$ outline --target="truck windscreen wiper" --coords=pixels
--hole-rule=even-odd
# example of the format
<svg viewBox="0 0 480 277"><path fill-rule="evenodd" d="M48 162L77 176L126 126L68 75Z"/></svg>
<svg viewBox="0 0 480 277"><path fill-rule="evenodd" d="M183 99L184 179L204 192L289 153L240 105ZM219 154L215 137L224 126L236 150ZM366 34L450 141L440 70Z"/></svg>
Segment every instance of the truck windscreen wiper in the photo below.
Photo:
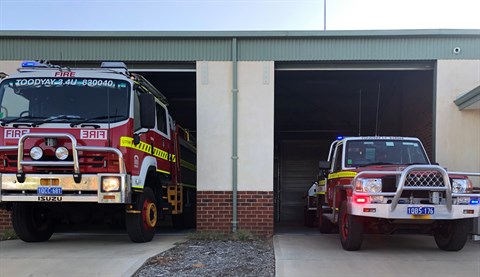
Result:
<svg viewBox="0 0 480 277"><path fill-rule="evenodd" d="M373 163L364 164L357 166L359 167L363 167L375 165L394 165L394 163L386 162L371 162Z"/></svg>
<svg viewBox="0 0 480 277"><path fill-rule="evenodd" d="M29 116L24 116L22 117L18 116L20 117L16 117L6 120L2 120L0 124L3 126L5 126L10 123L17 122L28 122L33 120L44 119L45 119L45 117Z"/></svg>
<svg viewBox="0 0 480 277"><path fill-rule="evenodd" d="M103 116L99 116L86 119L83 119L69 125L72 127L74 127L81 124L95 122L98 120L102 120L111 118L111 119L115 118L124 117L123 115L111 115L109 116L105 115Z"/></svg>
<svg viewBox="0 0 480 277"><path fill-rule="evenodd" d="M64 120L77 119L81 119L83 118L77 115L56 115L58 116L53 116L46 118L43 120L37 121L33 123L34 126L38 126L46 123L51 122L58 120Z"/></svg>

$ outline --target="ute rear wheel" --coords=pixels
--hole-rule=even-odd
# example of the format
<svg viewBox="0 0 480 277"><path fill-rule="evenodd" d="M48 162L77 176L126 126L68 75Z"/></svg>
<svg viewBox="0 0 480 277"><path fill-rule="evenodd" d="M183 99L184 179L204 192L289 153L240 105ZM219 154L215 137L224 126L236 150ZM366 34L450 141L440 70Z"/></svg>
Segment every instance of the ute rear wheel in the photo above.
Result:
<svg viewBox="0 0 480 277"><path fill-rule="evenodd" d="M158 212L155 197L153 192L150 188L146 187L142 193L138 196L134 205L134 210L126 213L126 228L130 239L134 242L147 242L153 239L158 218Z"/></svg>
<svg viewBox="0 0 480 277"><path fill-rule="evenodd" d="M324 196L322 195L318 197L317 214L318 228L321 234L327 234L331 233L332 225L333 225L331 221L323 214L323 210Z"/></svg>
<svg viewBox="0 0 480 277"><path fill-rule="evenodd" d="M342 246L345 250L352 251L360 249L362 243L363 237L363 222L361 218L347 213L347 203L345 199L341 205L339 217L339 233Z"/></svg>
<svg viewBox="0 0 480 277"><path fill-rule="evenodd" d="M12 224L16 234L17 234L20 239L26 242L40 242L49 240L54 231L54 225L49 215L49 210L36 203L14 203L12 210Z"/></svg>
<svg viewBox="0 0 480 277"><path fill-rule="evenodd" d="M468 236L469 230L471 229L472 219L460 219L458 220L444 221L440 222L438 227L434 231L434 235L435 241L439 249L447 251L458 251L462 249L466 243Z"/></svg>

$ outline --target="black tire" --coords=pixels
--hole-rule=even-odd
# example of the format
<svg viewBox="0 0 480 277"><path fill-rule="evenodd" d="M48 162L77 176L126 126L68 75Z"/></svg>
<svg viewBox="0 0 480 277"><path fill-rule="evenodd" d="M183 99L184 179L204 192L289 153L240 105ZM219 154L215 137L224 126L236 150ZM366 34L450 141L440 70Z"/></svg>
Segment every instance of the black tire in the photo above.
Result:
<svg viewBox="0 0 480 277"><path fill-rule="evenodd" d="M135 211L140 211L135 213L126 213L126 228L130 239L134 242L142 243L151 241L155 234L155 229L157 222L158 218L158 214L157 205L153 191L150 188L146 187L140 195L138 195L136 200L134 204Z"/></svg>
<svg viewBox="0 0 480 277"><path fill-rule="evenodd" d="M363 237L363 222L361 218L347 213L347 203L345 199L341 205L339 216L339 233L342 246L345 250L354 251L360 249L362 243Z"/></svg>
<svg viewBox="0 0 480 277"><path fill-rule="evenodd" d="M172 223L174 228L177 229L181 229L185 228L185 225L184 214L174 214L176 215L172 215Z"/></svg>
<svg viewBox="0 0 480 277"><path fill-rule="evenodd" d="M318 197L317 214L318 228L320 233L324 234L328 234L331 233L333 223L323 214L323 210L324 196L323 197L322 195Z"/></svg>
<svg viewBox="0 0 480 277"><path fill-rule="evenodd" d="M316 218L316 211L314 210L309 210L308 207L304 207L304 225L307 227L314 227Z"/></svg>
<svg viewBox="0 0 480 277"><path fill-rule="evenodd" d="M49 216L48 209L35 203L14 203L12 210L12 224L16 234L22 240L26 242L40 242L49 240L54 232L54 225L52 220Z"/></svg>
<svg viewBox="0 0 480 277"><path fill-rule="evenodd" d="M458 251L462 249L466 243L468 238L468 234L472 227L472 219L460 219L458 220L442 221L434 231L434 238L438 248L447 251Z"/></svg>
<svg viewBox="0 0 480 277"><path fill-rule="evenodd" d="M196 194L187 188L184 187L183 194L183 201L184 205L182 214L172 215L172 221L174 229L195 228L196 226Z"/></svg>

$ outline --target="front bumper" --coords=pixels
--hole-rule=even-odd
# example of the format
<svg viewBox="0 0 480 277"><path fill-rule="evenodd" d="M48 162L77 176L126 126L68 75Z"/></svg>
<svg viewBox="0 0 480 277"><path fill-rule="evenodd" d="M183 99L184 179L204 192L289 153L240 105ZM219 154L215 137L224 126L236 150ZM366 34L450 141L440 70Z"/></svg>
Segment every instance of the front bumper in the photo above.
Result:
<svg viewBox="0 0 480 277"><path fill-rule="evenodd" d="M396 192L380 192L376 193L358 192L353 190L352 195L348 197L347 206L348 212L353 215L389 219L417 219L448 220L480 217L479 193L470 193L458 194L451 191L451 185L449 175L446 170L439 166L433 165L413 165L406 168L402 171L363 171L356 175L353 181L353 185L361 177L368 175L372 176L397 175ZM407 198L401 199L403 191L429 191L431 199L423 199ZM408 213L408 208L425 208L433 212L430 214L413 215ZM480 176L480 173L461 173L454 173L454 174L470 176ZM469 202L464 204L458 201L461 198L467 198ZM372 198L382 197L379 202L371 201ZM469 199L476 199L478 204L471 204ZM423 204L422 201L430 201L430 204ZM362 200L360 204L358 198ZM438 196L433 197L434 193ZM434 197L436 202L433 201Z"/></svg>
<svg viewBox="0 0 480 277"><path fill-rule="evenodd" d="M73 175L61 174L26 174L25 182L18 182L16 174L0 174L0 202L85 202L108 203L131 203L130 180L130 176L126 174L83 174L79 183L75 182ZM103 192L101 188L101 183L102 177L119 177L121 181L120 186L120 190L116 192ZM44 183L58 183L58 187L62 187L62 194L58 195L44 195L38 194L37 189ZM46 186L54 187L52 184Z"/></svg>
<svg viewBox="0 0 480 277"><path fill-rule="evenodd" d="M359 216L371 217L389 219L420 219L443 220L449 220L467 218L474 218L480 216L480 205L452 205L451 210L448 209L446 205L416 204L399 204L393 210L391 204L383 204L365 203L359 204L349 200L347 209L354 215ZM434 207L434 214L422 215L412 215L407 213L407 207Z"/></svg>

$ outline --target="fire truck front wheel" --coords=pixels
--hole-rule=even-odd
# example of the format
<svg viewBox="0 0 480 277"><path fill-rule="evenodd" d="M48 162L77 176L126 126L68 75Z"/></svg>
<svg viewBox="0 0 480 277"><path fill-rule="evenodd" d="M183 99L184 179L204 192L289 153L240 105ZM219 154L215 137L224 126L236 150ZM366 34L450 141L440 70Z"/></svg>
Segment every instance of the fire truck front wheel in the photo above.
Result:
<svg viewBox="0 0 480 277"><path fill-rule="evenodd" d="M439 249L447 251L458 251L462 249L466 243L468 238L468 234L472 227L472 219L461 219L457 220L444 221L438 222L438 226L434 230L434 235L435 241Z"/></svg>
<svg viewBox="0 0 480 277"><path fill-rule="evenodd" d="M362 243L363 237L363 222L361 217L355 216L347 213L347 203L345 199L341 205L339 216L339 230L340 238L342 246L345 250L352 251L360 249Z"/></svg>
<svg viewBox="0 0 480 277"><path fill-rule="evenodd" d="M54 225L47 209L36 203L14 203L12 210L12 224L16 234L17 234L20 239L26 242L40 242L49 240L54 231Z"/></svg>
<svg viewBox="0 0 480 277"><path fill-rule="evenodd" d="M155 197L153 192L150 188L146 187L140 195L138 195L136 201L134 205L135 210L127 212L126 217L126 228L130 239L134 242L148 242L152 240L154 236L158 217L158 212Z"/></svg>

